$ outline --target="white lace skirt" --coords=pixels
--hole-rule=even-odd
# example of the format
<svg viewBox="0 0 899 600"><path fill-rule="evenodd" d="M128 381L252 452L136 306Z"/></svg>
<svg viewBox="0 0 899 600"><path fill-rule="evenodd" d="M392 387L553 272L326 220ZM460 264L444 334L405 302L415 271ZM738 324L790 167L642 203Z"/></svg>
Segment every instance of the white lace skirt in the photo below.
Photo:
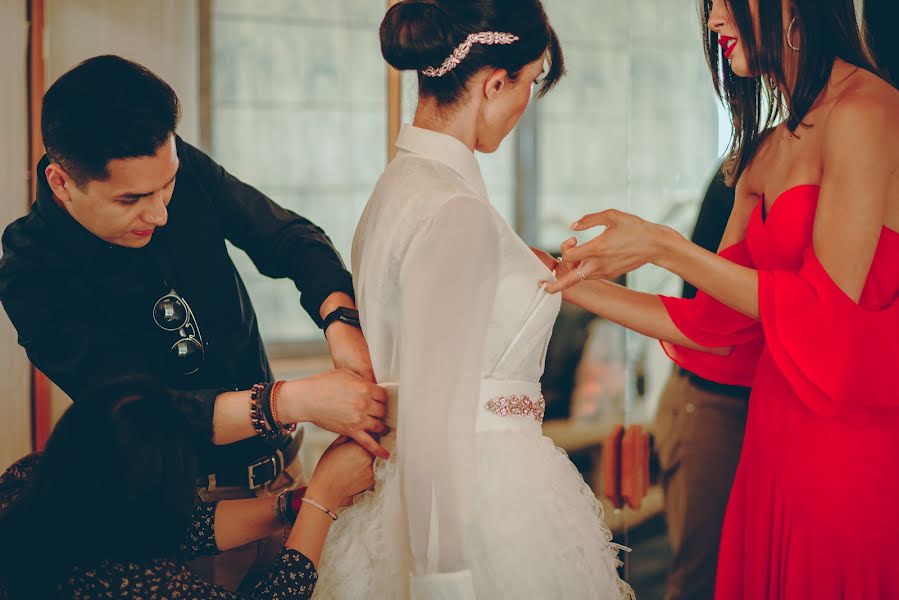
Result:
<svg viewBox="0 0 899 600"><path fill-rule="evenodd" d="M564 452L556 448L548 438L530 431L490 431L477 435L478 480L474 504L476 513L470 537L473 576L477 597L486 600L564 599L569 600L614 600L633 597L630 588L618 578L618 552L603 521L602 507ZM347 509L331 529L319 568L319 578L313 600L407 600L409 591L406 550L385 526L400 504L400 493L395 462L377 460L375 489L359 497L353 506Z"/></svg>

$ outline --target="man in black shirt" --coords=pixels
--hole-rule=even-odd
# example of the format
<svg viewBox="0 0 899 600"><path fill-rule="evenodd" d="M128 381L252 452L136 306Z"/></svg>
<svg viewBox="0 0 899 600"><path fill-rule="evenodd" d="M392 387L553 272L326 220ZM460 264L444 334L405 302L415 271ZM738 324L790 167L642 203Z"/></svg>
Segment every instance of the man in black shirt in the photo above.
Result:
<svg viewBox="0 0 899 600"><path fill-rule="evenodd" d="M665 497L666 520L674 557L665 595L666 600L696 600L713 598L719 544L725 511L741 451L748 407L749 389L710 382L676 366L660 401L655 428L655 437ZM726 186L721 169L709 186L694 229L692 242L716 253L734 204L734 190ZM696 288L685 281L683 295L689 299L695 296Z"/></svg>
<svg viewBox="0 0 899 600"><path fill-rule="evenodd" d="M886 79L892 83L894 87L899 88L899 38L893 33L896 14L896 3L892 0L865 0L863 5L864 15L864 30L869 48L874 56L878 67Z"/></svg>
<svg viewBox="0 0 899 600"><path fill-rule="evenodd" d="M281 385L275 402L280 422L309 421L354 439L375 454L387 456L371 435L383 432L385 392L375 385L367 348L354 311L352 281L326 234L311 222L282 208L175 135L180 109L174 90L142 66L111 55L86 60L54 83L43 98L42 131L47 154L37 167L37 194L31 212L6 228L0 265L0 298L31 361L76 401L88 389L123 374L150 373L176 390L179 404L193 425L201 452L200 488L228 488L235 497L272 489L295 462L299 439L285 433L263 440L251 419L251 387L273 379L250 298L226 250L225 240L246 251L263 275L292 279L301 293L302 306L324 330L337 371Z"/></svg>

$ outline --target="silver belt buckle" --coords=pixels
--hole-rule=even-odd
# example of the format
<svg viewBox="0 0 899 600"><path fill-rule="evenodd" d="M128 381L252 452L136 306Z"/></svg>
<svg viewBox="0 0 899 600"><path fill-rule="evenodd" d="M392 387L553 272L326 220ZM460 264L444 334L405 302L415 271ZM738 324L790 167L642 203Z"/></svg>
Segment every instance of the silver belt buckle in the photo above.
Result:
<svg viewBox="0 0 899 600"><path fill-rule="evenodd" d="M276 450L273 455L260 460L248 466L247 470L248 474L248 489L253 490L261 488L277 479L284 467L284 458L281 450ZM273 474L271 479L262 483L254 484L256 469L264 466L269 463L272 463L273 469Z"/></svg>

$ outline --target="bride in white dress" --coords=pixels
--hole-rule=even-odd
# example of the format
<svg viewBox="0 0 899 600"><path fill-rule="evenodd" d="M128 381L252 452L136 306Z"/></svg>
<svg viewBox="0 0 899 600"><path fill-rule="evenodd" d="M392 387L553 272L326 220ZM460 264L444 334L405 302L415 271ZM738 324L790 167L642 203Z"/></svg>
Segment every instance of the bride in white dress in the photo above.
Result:
<svg viewBox="0 0 899 600"><path fill-rule="evenodd" d="M397 141L398 153L378 182L357 229L352 260L358 307L377 379L390 391L389 436L381 441L393 453L388 461L375 461L376 484L341 515L331 531L320 565L315 599L355 600L362 599L620 599L633 594L617 575L618 556L597 500L569 460L540 430L544 406L539 382L549 337L560 306L559 296L547 295L537 284L553 276L490 204L474 151L494 152L524 112L537 79L544 78L537 95L545 94L564 73L562 50L538 0L406 0L390 9L381 27L382 52L394 68L419 70L420 98L414 126L405 126Z"/></svg>

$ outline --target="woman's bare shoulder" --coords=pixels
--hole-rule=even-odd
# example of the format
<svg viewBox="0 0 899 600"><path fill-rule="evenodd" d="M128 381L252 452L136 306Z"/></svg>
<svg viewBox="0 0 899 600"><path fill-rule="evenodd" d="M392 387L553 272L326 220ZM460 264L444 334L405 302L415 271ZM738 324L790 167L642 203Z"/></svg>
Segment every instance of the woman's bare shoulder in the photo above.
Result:
<svg viewBox="0 0 899 600"><path fill-rule="evenodd" d="M881 136L894 139L898 136L885 135L896 131L896 125L899 118L899 90L875 74L859 68L854 74L844 90L836 100L828 119L828 125L845 133L849 130L860 128L862 132L877 130Z"/></svg>

